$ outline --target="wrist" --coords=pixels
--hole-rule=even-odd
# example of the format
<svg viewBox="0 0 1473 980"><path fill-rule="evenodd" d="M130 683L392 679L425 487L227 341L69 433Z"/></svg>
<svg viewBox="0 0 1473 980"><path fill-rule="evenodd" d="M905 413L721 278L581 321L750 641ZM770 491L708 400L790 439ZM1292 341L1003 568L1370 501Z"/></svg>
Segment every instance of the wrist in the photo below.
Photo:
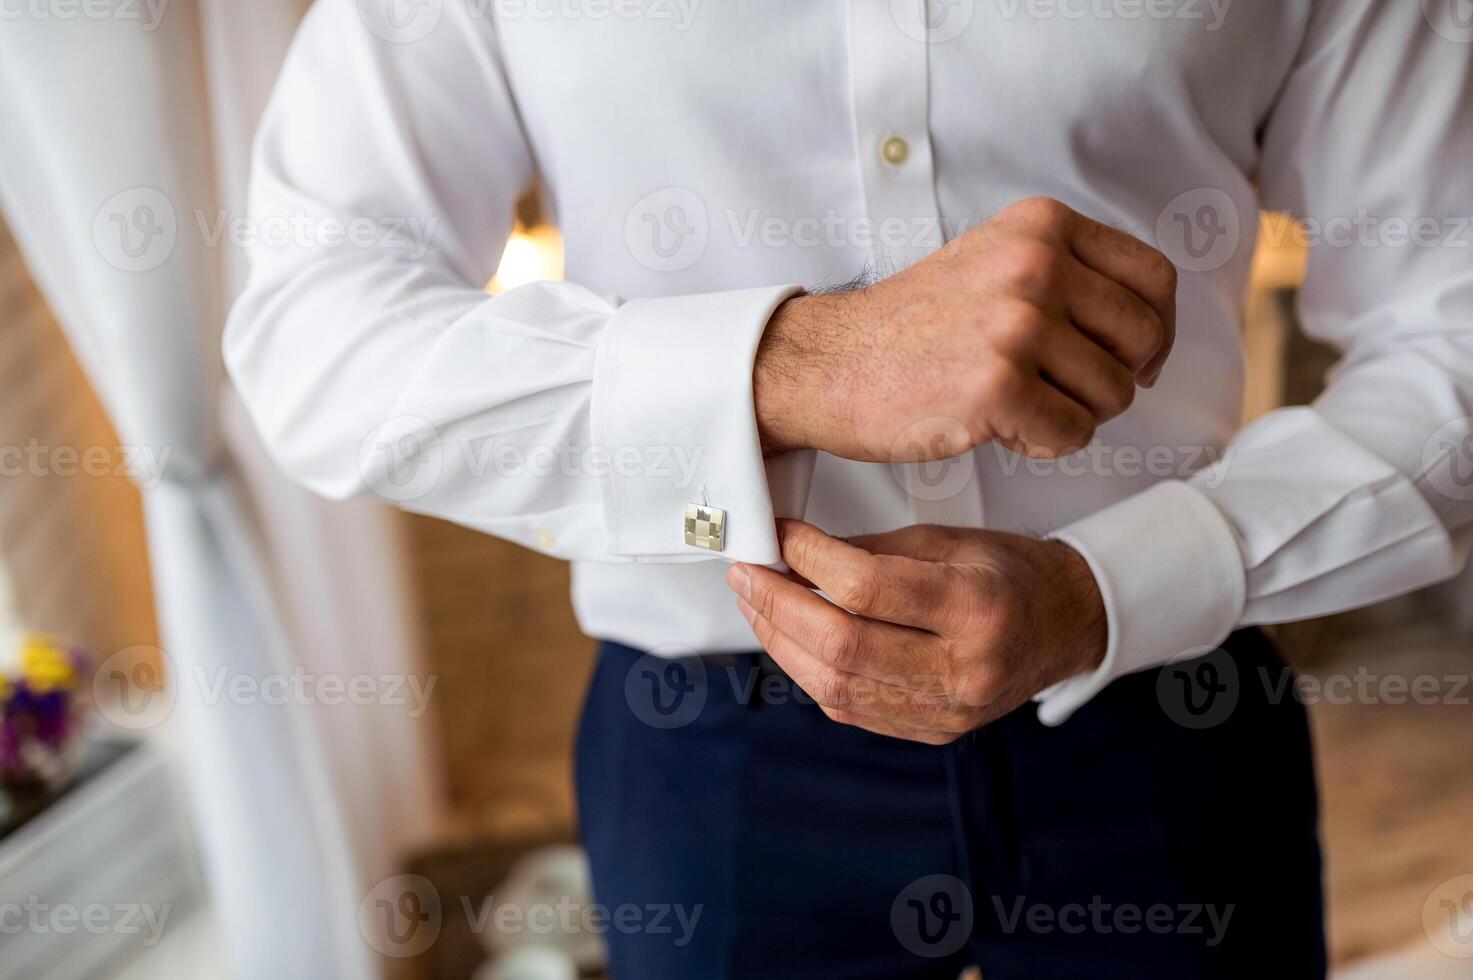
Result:
<svg viewBox="0 0 1473 980"><path fill-rule="evenodd" d="M1103 662L1108 646L1108 620L1103 597L1092 570L1082 554L1062 541L1050 540L1042 543L1054 553L1051 563L1055 571L1052 577L1059 583L1058 598L1059 608L1050 611L1065 628L1059 638L1060 671L1056 679L1061 681L1096 669Z"/></svg>
<svg viewBox="0 0 1473 980"><path fill-rule="evenodd" d="M824 421L837 392L831 345L841 297L826 295L802 295L785 301L771 316L759 344L753 370L754 406L764 455L771 456L803 448L823 448Z"/></svg>

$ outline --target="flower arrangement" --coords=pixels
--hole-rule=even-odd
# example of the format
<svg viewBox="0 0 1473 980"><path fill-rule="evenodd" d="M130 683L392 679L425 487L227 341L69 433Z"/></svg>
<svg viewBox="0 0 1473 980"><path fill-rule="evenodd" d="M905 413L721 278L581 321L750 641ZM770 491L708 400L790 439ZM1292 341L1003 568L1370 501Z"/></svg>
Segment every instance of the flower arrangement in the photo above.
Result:
<svg viewBox="0 0 1473 980"><path fill-rule="evenodd" d="M71 776L79 762L87 707L86 686L88 660L83 652L51 636L25 631L0 632L0 785L55 787Z"/></svg>

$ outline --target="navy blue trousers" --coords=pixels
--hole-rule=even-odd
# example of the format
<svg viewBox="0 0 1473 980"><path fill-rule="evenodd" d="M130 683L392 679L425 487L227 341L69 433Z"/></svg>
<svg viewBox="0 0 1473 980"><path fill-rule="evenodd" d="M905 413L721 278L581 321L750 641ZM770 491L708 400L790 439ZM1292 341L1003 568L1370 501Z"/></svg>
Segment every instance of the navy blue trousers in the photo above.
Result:
<svg viewBox="0 0 1473 980"><path fill-rule="evenodd" d="M980 965L987 980L1066 978L1321 978L1326 974L1316 792L1306 718L1281 659L1263 634L1244 630L1206 659L1121 679L1056 730L1040 726L1031 705L944 748L903 742L832 723L788 679L752 655L668 663L612 643L603 645L580 727L576 762L581 828L592 862L596 902L609 913L607 932L614 980L922 980L953 980L966 965Z"/></svg>

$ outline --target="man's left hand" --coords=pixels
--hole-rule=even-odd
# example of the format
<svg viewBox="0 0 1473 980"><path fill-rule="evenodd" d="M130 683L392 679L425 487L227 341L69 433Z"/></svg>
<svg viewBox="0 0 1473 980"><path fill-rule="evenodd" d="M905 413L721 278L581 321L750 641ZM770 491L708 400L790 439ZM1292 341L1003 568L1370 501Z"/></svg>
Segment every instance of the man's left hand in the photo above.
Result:
<svg viewBox="0 0 1473 980"><path fill-rule="evenodd" d="M923 525L841 541L803 522L780 521L779 530L783 559L808 585L761 566L735 564L726 577L760 644L831 719L897 738L943 745L1012 711L1049 686L1098 666L1104 656L1107 632L1103 602L1087 562L1066 544L999 532ZM833 602L813 592L820 588Z"/></svg>

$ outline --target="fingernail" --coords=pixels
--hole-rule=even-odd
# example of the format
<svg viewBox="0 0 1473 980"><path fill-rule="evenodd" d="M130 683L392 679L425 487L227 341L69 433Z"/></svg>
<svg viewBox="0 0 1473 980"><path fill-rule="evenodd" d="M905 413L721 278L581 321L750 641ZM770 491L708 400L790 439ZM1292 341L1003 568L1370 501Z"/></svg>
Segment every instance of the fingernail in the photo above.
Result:
<svg viewBox="0 0 1473 980"><path fill-rule="evenodd" d="M756 613L752 606L744 599L738 597L737 606L741 614L748 623L750 627L753 624L756 617Z"/></svg>
<svg viewBox="0 0 1473 980"><path fill-rule="evenodd" d="M749 599L751 594L751 574L745 565L738 563L732 565L727 572L726 579L729 587L743 597Z"/></svg>

